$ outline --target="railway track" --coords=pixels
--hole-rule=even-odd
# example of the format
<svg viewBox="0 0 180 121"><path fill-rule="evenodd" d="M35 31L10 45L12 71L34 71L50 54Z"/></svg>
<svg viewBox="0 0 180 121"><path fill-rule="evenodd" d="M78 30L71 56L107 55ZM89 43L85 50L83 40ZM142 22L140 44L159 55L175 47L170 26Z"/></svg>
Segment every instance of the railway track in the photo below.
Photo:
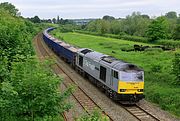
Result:
<svg viewBox="0 0 180 121"><path fill-rule="evenodd" d="M160 121L160 119L159 119L155 116L151 114L148 110L145 110L137 105L132 105L134 106L130 105L131 106L121 106L140 121Z"/></svg>
<svg viewBox="0 0 180 121"><path fill-rule="evenodd" d="M96 109L97 109L101 110L103 115L107 116L111 121L113 121L113 119L104 111L100 108L96 102L94 102L92 98L88 96L82 88L78 86L74 80L69 76L68 75L59 65L60 64L55 63L52 68L53 70L56 74L64 77L65 81L63 81L63 83L67 89L70 86L74 85L78 88L76 88L75 92L72 93L72 95L74 98L81 106L87 114L89 114ZM40 35L37 35L36 42L36 46L38 47L36 47L40 54L40 59L42 58L46 58L46 57L50 58L54 57L52 58L57 58L47 46L47 44L46 46L43 40L42 42L42 34L38 34ZM63 116L65 120L69 121L68 117L65 112L63 115Z"/></svg>

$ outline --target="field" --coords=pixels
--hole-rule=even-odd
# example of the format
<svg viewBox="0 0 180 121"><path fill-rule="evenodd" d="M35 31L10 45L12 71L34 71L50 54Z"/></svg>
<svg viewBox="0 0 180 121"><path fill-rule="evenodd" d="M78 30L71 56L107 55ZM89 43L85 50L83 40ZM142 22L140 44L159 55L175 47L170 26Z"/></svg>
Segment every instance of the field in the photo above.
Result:
<svg viewBox="0 0 180 121"><path fill-rule="evenodd" d="M115 57L122 60L135 64L139 66L145 70L145 92L146 100L148 100L159 105L162 109L166 110L179 117L180 115L180 102L180 90L179 86L173 84L174 80L174 75L171 74L171 70L172 60L174 56L175 51L168 51L156 50L158 49L153 50L138 52L133 51L129 52L121 51L122 49L133 48L133 44L154 46L152 44L148 44L129 41L116 39L101 37L69 32L71 33L61 33L57 30L54 30L51 34L60 39L62 39L68 43L83 48L90 48L99 52L101 52Z"/></svg>

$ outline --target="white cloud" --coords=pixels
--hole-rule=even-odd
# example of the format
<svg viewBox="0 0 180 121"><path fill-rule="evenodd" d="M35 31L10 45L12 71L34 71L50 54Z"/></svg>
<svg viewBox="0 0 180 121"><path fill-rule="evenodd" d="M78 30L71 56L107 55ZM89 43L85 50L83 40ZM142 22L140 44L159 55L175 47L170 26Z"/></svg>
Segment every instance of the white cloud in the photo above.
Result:
<svg viewBox="0 0 180 121"><path fill-rule="evenodd" d="M0 2L4 2L7 1L13 3L21 12L24 17L37 15L41 17L42 18L50 18L55 17L59 15L66 18L76 18L97 17L102 17L102 16L107 14L112 15L116 17L124 17L129 14L130 14L134 11L139 11L147 14L154 15L160 15L172 10L177 12L180 13L180 7L177 5L180 5L180 1L178 0L126 0L0 0Z"/></svg>

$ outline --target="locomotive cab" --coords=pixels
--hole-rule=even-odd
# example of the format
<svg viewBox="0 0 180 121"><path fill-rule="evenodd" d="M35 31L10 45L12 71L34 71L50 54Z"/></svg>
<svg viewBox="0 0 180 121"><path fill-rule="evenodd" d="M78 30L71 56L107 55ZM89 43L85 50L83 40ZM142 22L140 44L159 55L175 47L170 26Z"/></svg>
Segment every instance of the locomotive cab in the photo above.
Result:
<svg viewBox="0 0 180 121"><path fill-rule="evenodd" d="M130 64L126 64L121 66L122 67L118 74L119 79L118 84L118 94L121 95L122 100L130 100L134 102L137 102L143 98L144 98L143 92L144 90L144 71L136 66L137 65Z"/></svg>

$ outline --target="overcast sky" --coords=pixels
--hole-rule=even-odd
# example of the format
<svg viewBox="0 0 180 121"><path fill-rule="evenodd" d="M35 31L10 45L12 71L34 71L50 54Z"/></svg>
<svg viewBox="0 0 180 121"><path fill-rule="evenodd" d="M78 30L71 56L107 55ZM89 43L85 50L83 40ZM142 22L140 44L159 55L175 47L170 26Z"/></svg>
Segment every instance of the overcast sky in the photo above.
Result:
<svg viewBox="0 0 180 121"><path fill-rule="evenodd" d="M134 11L138 11L142 13L143 14L147 14L151 16L156 16L163 15L169 11L176 11L179 15L180 13L180 0L0 0L0 4L2 2L9 2L15 5L20 11L22 16L27 17L31 17L37 15L41 18L51 18L55 17L56 19L57 15L58 15L63 18L100 18L104 16L105 15L109 15L113 16L117 18L122 17L124 17L130 14Z"/></svg>

